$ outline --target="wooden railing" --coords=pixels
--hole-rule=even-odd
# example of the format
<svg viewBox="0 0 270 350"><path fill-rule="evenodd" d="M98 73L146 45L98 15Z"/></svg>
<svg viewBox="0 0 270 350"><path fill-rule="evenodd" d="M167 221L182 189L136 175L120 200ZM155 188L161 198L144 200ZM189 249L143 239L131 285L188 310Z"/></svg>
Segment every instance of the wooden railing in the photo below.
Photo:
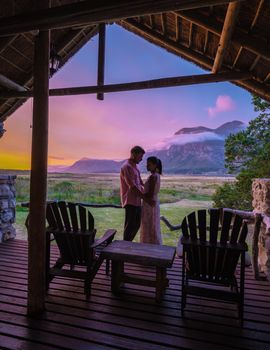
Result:
<svg viewBox="0 0 270 350"><path fill-rule="evenodd" d="M121 205L107 204L93 204L82 202L75 202L71 201L76 205L80 205L85 207L100 208L107 208L107 207L111 208L122 209L122 207ZM29 202L22 202L21 205L23 207L29 208ZM47 203L54 202L52 201L48 201ZM67 200L66 202L68 202Z"/></svg>

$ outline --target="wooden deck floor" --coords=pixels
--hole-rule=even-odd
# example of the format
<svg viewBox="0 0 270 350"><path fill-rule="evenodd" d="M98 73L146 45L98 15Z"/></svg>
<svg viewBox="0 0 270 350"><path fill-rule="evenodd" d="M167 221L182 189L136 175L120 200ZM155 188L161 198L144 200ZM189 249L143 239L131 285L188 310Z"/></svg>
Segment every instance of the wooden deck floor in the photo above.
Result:
<svg viewBox="0 0 270 350"><path fill-rule="evenodd" d="M154 300L154 290L143 286L127 285L117 297L112 294L110 288L110 277L105 275L104 265L94 280L91 300L86 302L81 281L57 278L51 283L46 302L46 312L39 319L31 319L26 316L27 294L27 241L14 240L0 245L0 297L1 301L0 318L0 349L33 349L37 350L60 349L132 349L136 350L201 349L213 350L230 349L270 349L270 283L265 281L254 281L250 267L247 270L244 320L243 329L239 325L235 306L227 303L203 300L198 298L189 298L184 319L180 314L180 260L176 259L173 268L168 271L170 284L162 304L157 305ZM131 273L145 274L152 272L148 269L129 265Z"/></svg>

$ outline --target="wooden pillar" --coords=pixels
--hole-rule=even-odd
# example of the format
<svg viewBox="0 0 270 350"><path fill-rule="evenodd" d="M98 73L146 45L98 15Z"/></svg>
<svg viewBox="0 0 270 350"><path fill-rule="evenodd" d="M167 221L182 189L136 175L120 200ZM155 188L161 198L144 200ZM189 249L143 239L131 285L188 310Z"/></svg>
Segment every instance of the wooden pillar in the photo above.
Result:
<svg viewBox="0 0 270 350"><path fill-rule="evenodd" d="M50 37L50 31L42 31L37 35L35 43L34 64L34 88L33 113L31 174L30 183L30 214L28 234L28 314L33 316L41 313L45 308L45 294L46 290L45 279L45 236L46 214L47 175L48 137L48 109L49 87L49 59Z"/></svg>
<svg viewBox="0 0 270 350"><path fill-rule="evenodd" d="M101 23L100 25L99 23L99 39L98 58L98 71L97 82L97 86L100 87L104 85L104 79L105 59L105 27L105 23ZM104 93L98 93L97 95L97 99L100 100L104 100Z"/></svg>

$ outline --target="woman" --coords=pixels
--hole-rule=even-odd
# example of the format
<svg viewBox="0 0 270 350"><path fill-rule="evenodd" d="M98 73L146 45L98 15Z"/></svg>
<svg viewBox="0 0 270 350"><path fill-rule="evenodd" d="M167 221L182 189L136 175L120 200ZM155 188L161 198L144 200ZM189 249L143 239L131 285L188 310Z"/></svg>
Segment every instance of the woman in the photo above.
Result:
<svg viewBox="0 0 270 350"><path fill-rule="evenodd" d="M147 179L144 186L144 193L148 198L153 200L155 204L152 206L147 203L143 200L141 223L140 235L140 239L141 243L145 243L162 244L162 240L160 228L160 210L159 206L158 193L160 189L160 176L162 173L162 164L160 160L156 157L152 156L147 159L147 170L151 172L151 175Z"/></svg>

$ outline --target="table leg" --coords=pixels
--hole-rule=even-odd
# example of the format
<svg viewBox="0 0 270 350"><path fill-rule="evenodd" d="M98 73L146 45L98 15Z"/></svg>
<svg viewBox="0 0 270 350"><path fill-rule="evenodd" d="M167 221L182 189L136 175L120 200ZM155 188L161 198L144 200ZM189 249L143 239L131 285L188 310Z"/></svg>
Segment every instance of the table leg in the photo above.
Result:
<svg viewBox="0 0 270 350"><path fill-rule="evenodd" d="M112 260L112 268L111 285L111 289L113 293L117 293L119 289L121 282L121 277L123 273L124 269L124 263L121 261L116 261Z"/></svg>
<svg viewBox="0 0 270 350"><path fill-rule="evenodd" d="M168 282L166 276L166 268L162 267L156 267L156 302L160 303L164 294L166 286L168 285Z"/></svg>

